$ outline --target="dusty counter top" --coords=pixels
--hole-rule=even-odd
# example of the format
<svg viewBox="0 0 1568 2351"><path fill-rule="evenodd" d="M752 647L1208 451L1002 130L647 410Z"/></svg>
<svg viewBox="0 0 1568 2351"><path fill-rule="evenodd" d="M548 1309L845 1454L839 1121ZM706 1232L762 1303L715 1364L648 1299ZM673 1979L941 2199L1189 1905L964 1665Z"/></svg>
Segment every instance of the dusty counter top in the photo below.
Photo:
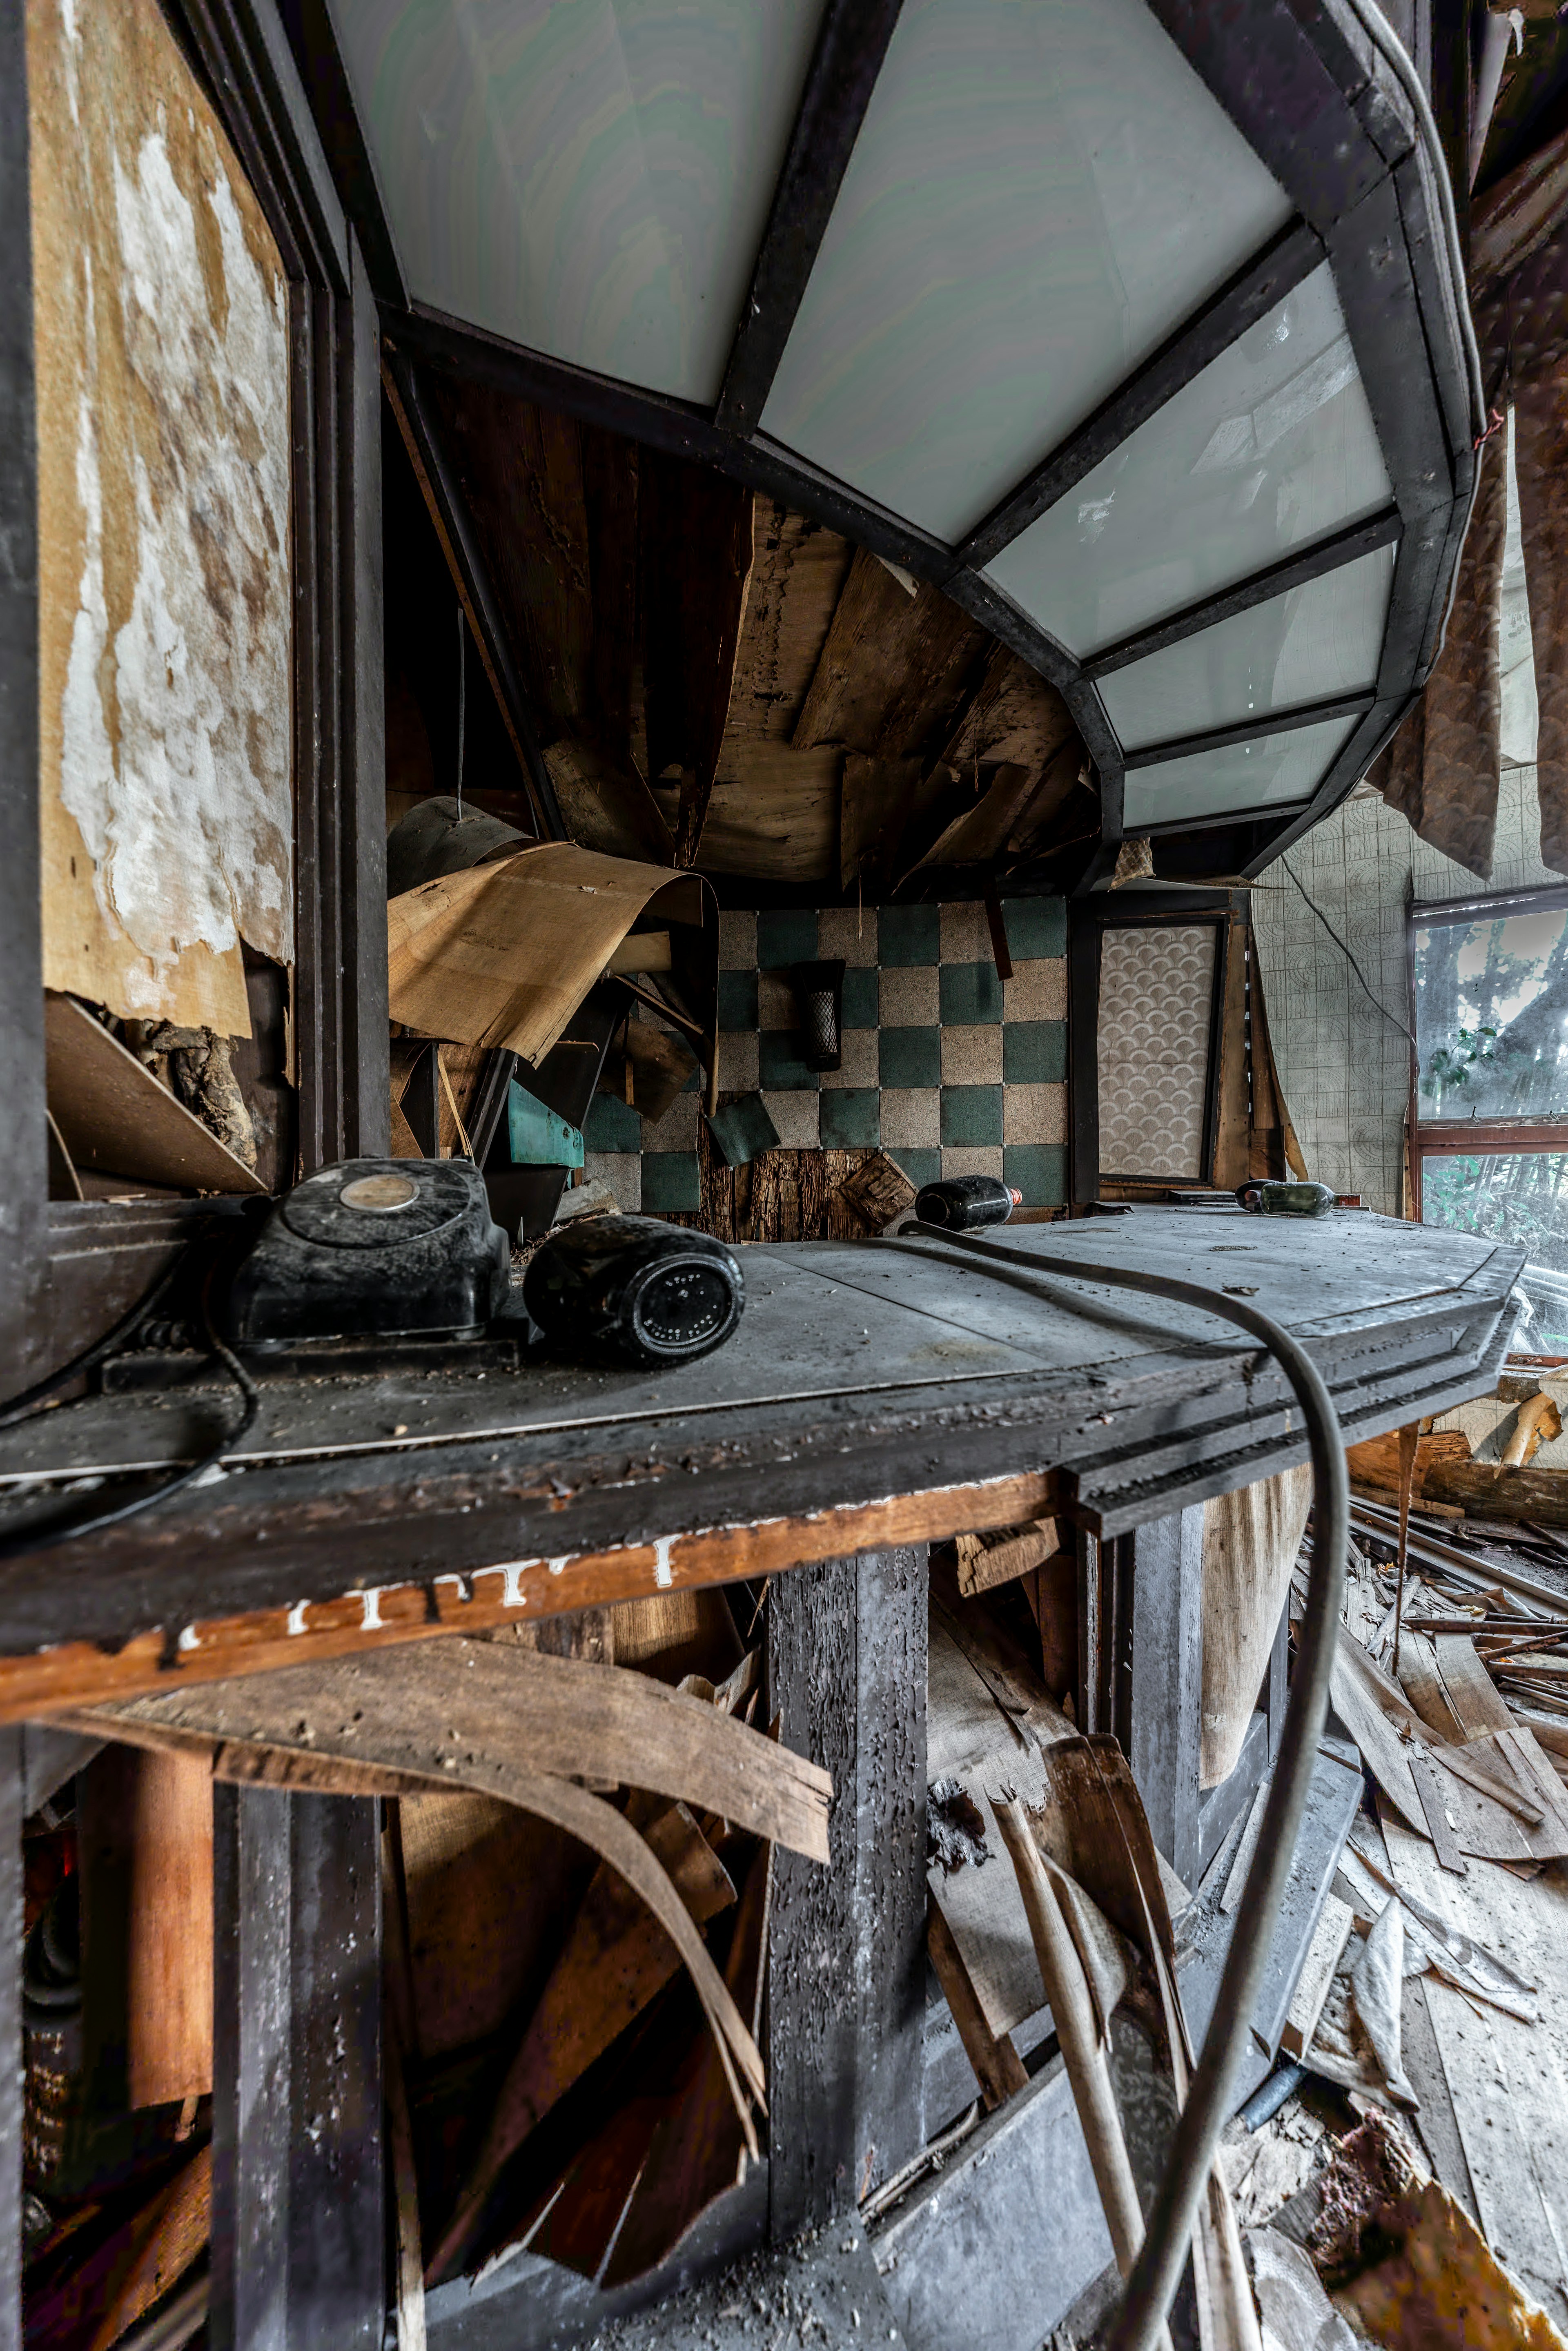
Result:
<svg viewBox="0 0 1568 2351"><path fill-rule="evenodd" d="M674 1370L611 1372L527 1355L517 1370L267 1378L255 1427L206 1481L120 1527L6 1563L0 1579L0 1713L153 1686L172 1671L210 1677L357 1646L548 1614L686 1584L774 1573L806 1560L1010 1522L1054 1508L1106 1534L1269 1474L1304 1456L1299 1415L1277 1370L1245 1335L1194 1311L1051 1275L1051 1259L1071 1257L1167 1271L1241 1293L1308 1341L1352 1434L1369 1435L1492 1387L1508 1342L1521 1251L1356 1213L1304 1222L1170 1208L1008 1232L1040 1269L1001 1266L994 1279L940 1244L818 1242L743 1248L748 1305L736 1337L716 1354ZM0 1434L0 1524L9 1532L108 1504L131 1478L206 1452L236 1416L233 1386L206 1380L164 1393L87 1396Z"/></svg>

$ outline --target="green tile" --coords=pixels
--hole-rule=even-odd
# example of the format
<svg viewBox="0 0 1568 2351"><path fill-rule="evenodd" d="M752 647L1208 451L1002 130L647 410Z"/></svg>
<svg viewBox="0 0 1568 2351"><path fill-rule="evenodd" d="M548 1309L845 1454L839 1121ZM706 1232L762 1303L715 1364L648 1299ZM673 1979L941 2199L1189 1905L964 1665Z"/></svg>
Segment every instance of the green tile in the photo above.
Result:
<svg viewBox="0 0 1568 2351"><path fill-rule="evenodd" d="M1008 1083L1051 1083L1064 1081L1067 1074L1067 1030L1065 1021L1021 1021L1008 1022L1003 1030L1003 1076Z"/></svg>
<svg viewBox="0 0 1568 2351"><path fill-rule="evenodd" d="M873 967L849 967L844 974L842 999L842 1024L845 1029L876 1028L879 1020L879 978L877 969Z"/></svg>
<svg viewBox="0 0 1568 2351"><path fill-rule="evenodd" d="M1057 957L1066 955L1067 913L1065 899L1058 897L1032 897L1002 900L1002 907L1010 955L1016 960Z"/></svg>
<svg viewBox="0 0 1568 2351"><path fill-rule="evenodd" d="M697 1153L648 1153L642 1155L642 1207L643 1213L695 1213L701 1208L701 1186Z"/></svg>
<svg viewBox="0 0 1568 2351"><path fill-rule="evenodd" d="M821 1104L821 1142L823 1148L874 1147L880 1144L880 1089L872 1086L823 1090Z"/></svg>
<svg viewBox="0 0 1568 2351"><path fill-rule="evenodd" d="M1022 1193L1025 1207L1061 1206L1067 1198L1067 1148L1061 1144L1016 1144L1005 1146L1003 1157L1004 1181Z"/></svg>
<svg viewBox="0 0 1568 2351"><path fill-rule="evenodd" d="M881 908L879 918L879 959L883 966L905 966L937 963L940 956L939 935L939 909L935 904Z"/></svg>
<svg viewBox="0 0 1568 2351"><path fill-rule="evenodd" d="M637 1111L614 1095L601 1092L593 1096L583 1128L585 1146L591 1152L642 1152L643 1122Z"/></svg>
<svg viewBox="0 0 1568 2351"><path fill-rule="evenodd" d="M941 1091L941 1141L946 1146L997 1146L1002 1143L1002 1090L1000 1086L968 1085L944 1087Z"/></svg>
<svg viewBox="0 0 1568 2351"><path fill-rule="evenodd" d="M759 1085L763 1091L797 1091L819 1089L820 1076L799 1058L799 1036L792 1030L764 1030L759 1035Z"/></svg>
<svg viewBox="0 0 1568 2351"><path fill-rule="evenodd" d="M758 914L758 966L764 970L777 970L797 962L816 959L818 934L816 911L809 908L764 911Z"/></svg>
<svg viewBox="0 0 1568 2351"><path fill-rule="evenodd" d="M943 964L940 973L940 1019L944 1027L1000 1022L1003 1016L1003 988L993 962Z"/></svg>
<svg viewBox="0 0 1568 2351"><path fill-rule="evenodd" d="M939 1180L941 1172L941 1151L935 1148L894 1148L888 1154L917 1188Z"/></svg>
<svg viewBox="0 0 1568 2351"><path fill-rule="evenodd" d="M758 974L754 970L721 970L718 974L718 1025L722 1031L747 1031L758 1027Z"/></svg>
<svg viewBox="0 0 1568 2351"><path fill-rule="evenodd" d="M929 1088L940 1083L940 1030L936 1025L926 1026L882 1028L879 1041L879 1076L883 1087L905 1088Z"/></svg>
<svg viewBox="0 0 1568 2351"><path fill-rule="evenodd" d="M711 1132L728 1166L734 1167L747 1164L761 1153L779 1145L779 1138L775 1124L758 1093L750 1093L733 1102L722 1105L708 1122Z"/></svg>

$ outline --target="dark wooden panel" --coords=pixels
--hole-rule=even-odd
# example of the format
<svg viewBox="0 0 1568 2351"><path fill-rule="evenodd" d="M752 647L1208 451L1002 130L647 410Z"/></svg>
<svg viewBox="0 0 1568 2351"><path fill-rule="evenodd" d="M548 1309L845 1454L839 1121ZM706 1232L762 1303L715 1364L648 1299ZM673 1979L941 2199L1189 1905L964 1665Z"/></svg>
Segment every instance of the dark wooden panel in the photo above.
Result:
<svg viewBox="0 0 1568 2351"><path fill-rule="evenodd" d="M375 1802L224 1785L214 1790L214 2027L213 2299L209 2327L214 2351L286 2351L308 2342L318 2351L381 2351L385 2305L380 2025L380 1884Z"/></svg>
<svg viewBox="0 0 1568 2351"><path fill-rule="evenodd" d="M769 1596L769 1711L782 1712L784 1739L831 1771L835 1783L827 1869L781 1852L777 1858L768 1972L771 2227L776 2241L854 2205L919 2148L924 2137L926 1560L923 1545L830 1560L775 1583Z"/></svg>
<svg viewBox="0 0 1568 2351"><path fill-rule="evenodd" d="M15 1394L48 1364L35 1312L46 1274L47 1155L44 1080L38 831L38 621L26 10L12 6L0 15L0 238L6 259L0 278L0 413L7 420L0 442L0 773L7 781L0 795L0 1097L5 1105L0 1141L0 1393Z"/></svg>
<svg viewBox="0 0 1568 2351"><path fill-rule="evenodd" d="M23 2341L21 2290L21 2209L24 2122L21 1991L24 1919L22 1831L25 1807L23 1735L19 1725L0 1729L0 2351L19 2351Z"/></svg>

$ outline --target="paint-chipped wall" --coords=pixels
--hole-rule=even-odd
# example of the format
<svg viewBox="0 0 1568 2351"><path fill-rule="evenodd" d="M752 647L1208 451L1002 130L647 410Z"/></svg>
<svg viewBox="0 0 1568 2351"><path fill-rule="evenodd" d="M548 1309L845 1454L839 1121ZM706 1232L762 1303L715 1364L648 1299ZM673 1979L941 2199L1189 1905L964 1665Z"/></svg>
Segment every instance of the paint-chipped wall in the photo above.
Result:
<svg viewBox="0 0 1568 2351"><path fill-rule="evenodd" d="M291 810L287 289L275 245L219 126L152 0L27 0L39 479L41 813L45 979L114 1010L248 1035L241 939L285 966L292 960L293 831Z"/></svg>

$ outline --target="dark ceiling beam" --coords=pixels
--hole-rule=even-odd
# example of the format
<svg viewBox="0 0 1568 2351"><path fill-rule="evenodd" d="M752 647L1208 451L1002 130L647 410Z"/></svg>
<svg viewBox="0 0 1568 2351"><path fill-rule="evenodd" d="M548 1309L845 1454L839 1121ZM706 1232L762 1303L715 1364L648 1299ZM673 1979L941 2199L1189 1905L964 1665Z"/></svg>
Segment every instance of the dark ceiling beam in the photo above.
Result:
<svg viewBox="0 0 1568 2351"><path fill-rule="evenodd" d="M481 381L535 404L549 407L689 462L706 463L774 496L858 544L937 585L945 584L955 565L948 545L862 496L834 476L822 473L764 434L737 435L721 429L703 408L657 392L642 391L543 353L529 350L422 306L410 313L383 312L383 331L390 344L457 377Z"/></svg>
<svg viewBox="0 0 1568 2351"><path fill-rule="evenodd" d="M983 567L1274 307L1325 259L1317 234L1301 221L1290 225L1122 383L1074 434L1027 475L957 548L957 560L967 568Z"/></svg>
<svg viewBox="0 0 1568 2351"><path fill-rule="evenodd" d="M1364 715L1375 705L1375 695L1369 689L1286 709L1254 713L1230 725L1126 751L1122 763L1128 773L1188 757L1218 750L1345 716Z"/></svg>
<svg viewBox="0 0 1568 2351"><path fill-rule="evenodd" d="M904 0L828 0L745 305L729 356L715 420L728 432L744 433L757 426L785 349L894 28Z"/></svg>
<svg viewBox="0 0 1568 2351"><path fill-rule="evenodd" d="M1229 589L1209 596L1092 655L1083 664L1083 675L1092 681L1149 656L1239 613L1335 570L1400 538L1404 526L1396 507L1367 521L1351 526L1252 575Z"/></svg>
<svg viewBox="0 0 1568 2351"><path fill-rule="evenodd" d="M452 575L454 583L544 832L559 841L569 838L490 576L463 492L422 389L414 364L403 353L385 352L382 383Z"/></svg>

